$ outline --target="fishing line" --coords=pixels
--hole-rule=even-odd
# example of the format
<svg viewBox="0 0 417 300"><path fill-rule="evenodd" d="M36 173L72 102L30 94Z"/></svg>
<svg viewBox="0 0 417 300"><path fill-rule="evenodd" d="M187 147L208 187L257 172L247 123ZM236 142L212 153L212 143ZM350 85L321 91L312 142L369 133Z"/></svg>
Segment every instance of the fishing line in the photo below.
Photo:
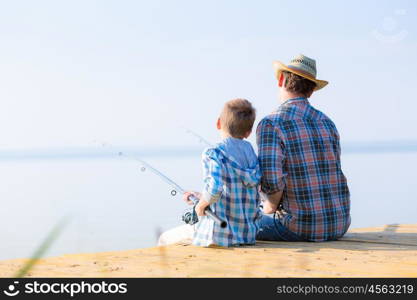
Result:
<svg viewBox="0 0 417 300"><path fill-rule="evenodd" d="M198 139L200 143L204 143L206 146L210 147L214 146L212 144L205 139L200 135L193 131L187 128L185 128L187 133L193 136Z"/></svg>
<svg viewBox="0 0 417 300"><path fill-rule="evenodd" d="M102 143L101 145L104 147L108 147L114 149L118 156L128 158L134 160L138 162L142 165L140 169L143 173L144 172L148 169L159 177L173 188L174 189L170 192L172 196L176 196L177 192L184 193L185 191L184 189L172 180L151 165L145 161L137 157L130 154L127 154L123 151L117 151L114 146L108 143Z"/></svg>

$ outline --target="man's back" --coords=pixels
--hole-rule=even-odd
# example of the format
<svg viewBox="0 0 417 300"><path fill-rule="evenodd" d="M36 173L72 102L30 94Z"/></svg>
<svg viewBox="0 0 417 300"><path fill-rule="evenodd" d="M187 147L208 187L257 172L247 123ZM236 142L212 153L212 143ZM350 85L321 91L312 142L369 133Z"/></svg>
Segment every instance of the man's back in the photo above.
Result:
<svg viewBox="0 0 417 300"><path fill-rule="evenodd" d="M257 134L260 166L262 171L262 190L268 194L272 194L280 190L284 190L281 203L280 219L284 226L304 239L315 241L331 240L343 236L350 224L350 198L346 179L341 169L339 135L333 122L325 115L311 106L306 98L297 98L286 101L277 111L266 117L258 124Z"/></svg>

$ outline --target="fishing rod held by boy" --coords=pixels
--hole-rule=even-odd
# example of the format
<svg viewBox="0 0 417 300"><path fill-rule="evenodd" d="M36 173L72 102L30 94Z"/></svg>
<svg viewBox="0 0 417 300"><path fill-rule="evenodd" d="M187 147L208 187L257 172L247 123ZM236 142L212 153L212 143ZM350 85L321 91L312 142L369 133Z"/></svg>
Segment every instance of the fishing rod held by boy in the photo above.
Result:
<svg viewBox="0 0 417 300"><path fill-rule="evenodd" d="M174 189L175 193L170 192L172 195L176 195L176 190L184 194L187 192L180 186L171 179L145 161L135 156L127 155L123 152L118 152L118 155L132 158L142 164L141 170L144 171L148 169L167 183ZM182 220L186 223L192 225L198 222L198 217L195 211L195 207L199 204L199 200L195 195L190 195L189 198L193 205L192 212L187 212L182 216ZM205 215L206 215L210 218L222 228L227 228L227 222L219 218L210 208L211 207L206 207L205 211Z"/></svg>
<svg viewBox="0 0 417 300"><path fill-rule="evenodd" d="M199 202L199 198L194 194L193 193L185 192L184 195L185 198L187 203L194 206L193 207L192 212L185 212L183 215L182 219L186 224L193 225L198 222L198 216L195 210ZM208 206L204 208L204 214L208 216L209 217L222 228L226 228L227 226L227 222L221 219L211 210L209 206Z"/></svg>

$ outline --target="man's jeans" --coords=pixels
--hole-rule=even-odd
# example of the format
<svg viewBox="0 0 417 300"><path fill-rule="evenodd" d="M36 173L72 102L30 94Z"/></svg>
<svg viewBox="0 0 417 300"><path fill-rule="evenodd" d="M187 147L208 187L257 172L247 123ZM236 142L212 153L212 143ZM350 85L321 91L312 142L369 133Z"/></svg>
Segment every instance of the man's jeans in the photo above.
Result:
<svg viewBox="0 0 417 300"><path fill-rule="evenodd" d="M257 240L278 241L302 241L304 240L294 233L290 231L282 224L278 218L274 219L274 215L262 215L262 216L259 222L259 230L256 237Z"/></svg>

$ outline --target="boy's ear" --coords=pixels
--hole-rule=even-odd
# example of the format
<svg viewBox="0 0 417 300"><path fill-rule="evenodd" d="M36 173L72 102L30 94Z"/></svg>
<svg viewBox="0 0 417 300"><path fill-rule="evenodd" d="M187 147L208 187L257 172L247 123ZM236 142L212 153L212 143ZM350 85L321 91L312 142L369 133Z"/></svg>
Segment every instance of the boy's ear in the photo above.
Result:
<svg viewBox="0 0 417 300"><path fill-rule="evenodd" d="M222 129L221 128L221 125L220 118L218 118L216 125L218 130Z"/></svg>
<svg viewBox="0 0 417 300"><path fill-rule="evenodd" d="M279 87L283 87L284 80L284 76L283 73L281 73L278 81L278 85Z"/></svg>

